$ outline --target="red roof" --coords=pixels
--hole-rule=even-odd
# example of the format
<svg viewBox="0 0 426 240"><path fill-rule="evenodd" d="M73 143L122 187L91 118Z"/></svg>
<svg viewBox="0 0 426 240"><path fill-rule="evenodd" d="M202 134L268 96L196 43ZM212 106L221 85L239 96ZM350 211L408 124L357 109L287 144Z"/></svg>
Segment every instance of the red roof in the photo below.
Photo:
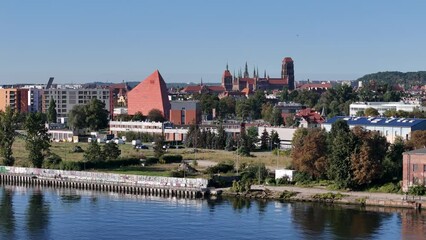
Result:
<svg viewBox="0 0 426 240"><path fill-rule="evenodd" d="M248 83L253 84L255 82L255 78L240 78L239 81L242 82L250 82Z"/></svg>
<svg viewBox="0 0 426 240"><path fill-rule="evenodd" d="M268 81L269 84L274 85L286 84L288 83L287 79L275 78L269 78Z"/></svg>
<svg viewBox="0 0 426 240"><path fill-rule="evenodd" d="M253 91L252 91L248 88L247 87L242 90L240 91L243 93L245 93L243 94L247 96L253 93Z"/></svg>
<svg viewBox="0 0 426 240"><path fill-rule="evenodd" d="M188 93L196 93L201 91L202 87L203 86L197 85L189 85L191 86L187 86L181 90L181 92Z"/></svg>
<svg viewBox="0 0 426 240"><path fill-rule="evenodd" d="M317 112L314 109L308 108L304 109L302 109L298 111L295 115L296 117L303 118L310 123L321 123L325 121L325 119Z"/></svg>
<svg viewBox="0 0 426 240"><path fill-rule="evenodd" d="M207 86L210 91L215 92L224 92L225 90L226 89L222 86Z"/></svg>

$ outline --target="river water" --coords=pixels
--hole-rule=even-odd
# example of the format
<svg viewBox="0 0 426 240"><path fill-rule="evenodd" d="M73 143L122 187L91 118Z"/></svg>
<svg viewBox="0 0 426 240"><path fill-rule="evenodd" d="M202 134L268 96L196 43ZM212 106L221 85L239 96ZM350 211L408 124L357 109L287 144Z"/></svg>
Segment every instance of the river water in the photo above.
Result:
<svg viewBox="0 0 426 240"><path fill-rule="evenodd" d="M0 185L0 239L133 239L355 239L426 239L426 213L417 212L413 209L367 208L306 203L294 203L271 201L259 201L236 199L206 200L181 199L139 195L139 196L68 189L57 189L41 187L31 188L19 186Z"/></svg>

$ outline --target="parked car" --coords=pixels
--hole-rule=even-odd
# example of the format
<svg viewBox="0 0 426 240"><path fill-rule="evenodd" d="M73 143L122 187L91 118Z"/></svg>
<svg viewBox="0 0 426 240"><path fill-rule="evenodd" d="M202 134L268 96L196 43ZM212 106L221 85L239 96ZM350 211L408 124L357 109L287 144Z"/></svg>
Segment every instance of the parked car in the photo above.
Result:
<svg viewBox="0 0 426 240"><path fill-rule="evenodd" d="M141 144L140 145L136 145L135 148L138 149L149 149L149 147L145 145Z"/></svg>

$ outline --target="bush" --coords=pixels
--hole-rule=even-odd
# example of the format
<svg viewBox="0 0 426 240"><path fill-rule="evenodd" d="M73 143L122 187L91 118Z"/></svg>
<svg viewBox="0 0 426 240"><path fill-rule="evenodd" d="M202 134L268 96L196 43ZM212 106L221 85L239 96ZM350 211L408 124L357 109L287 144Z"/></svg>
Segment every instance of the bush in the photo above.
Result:
<svg viewBox="0 0 426 240"><path fill-rule="evenodd" d="M391 193L400 193L401 191L401 187L399 183L395 183L392 182L388 183L387 183L381 186L380 186L373 187L367 190L370 192L374 192Z"/></svg>
<svg viewBox="0 0 426 240"><path fill-rule="evenodd" d="M221 162L217 164L217 165L209 167L206 169L206 173L210 174L223 173L227 173L233 171L234 171L234 163L228 162Z"/></svg>
<svg viewBox="0 0 426 240"><path fill-rule="evenodd" d="M297 184L306 184L310 183L313 179L312 178L309 174L302 172L296 172L293 179Z"/></svg>
<svg viewBox="0 0 426 240"><path fill-rule="evenodd" d="M425 195L426 191L426 187L424 186L416 185L418 186L413 186L409 188L408 193L408 194L417 196L421 196Z"/></svg>
<svg viewBox="0 0 426 240"><path fill-rule="evenodd" d="M182 155L162 155L159 160L159 162L163 164L174 163L178 163L182 162L183 158Z"/></svg>
<svg viewBox="0 0 426 240"><path fill-rule="evenodd" d="M320 194L320 193L312 195L313 200L314 199L321 200L338 200L342 199L342 198L347 195L340 194L342 193L337 193L327 192L329 193L324 193Z"/></svg>
<svg viewBox="0 0 426 240"><path fill-rule="evenodd" d="M291 183L288 176L283 176L283 177L276 180L276 184L279 185L284 185L289 184Z"/></svg>
<svg viewBox="0 0 426 240"><path fill-rule="evenodd" d="M81 162L77 162L65 161L67 162L62 162L59 164L59 168L62 170L66 170L79 171L82 169L82 164Z"/></svg>
<svg viewBox="0 0 426 240"><path fill-rule="evenodd" d="M159 161L159 159L155 157L147 157L145 161L146 165L150 165L157 164Z"/></svg>

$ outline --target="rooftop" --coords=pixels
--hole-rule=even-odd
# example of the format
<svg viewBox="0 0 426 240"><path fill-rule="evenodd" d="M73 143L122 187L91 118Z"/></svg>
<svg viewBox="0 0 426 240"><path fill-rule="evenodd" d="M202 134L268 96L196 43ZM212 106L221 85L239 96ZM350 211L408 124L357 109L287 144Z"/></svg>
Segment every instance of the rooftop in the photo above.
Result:
<svg viewBox="0 0 426 240"><path fill-rule="evenodd" d="M376 126L390 126L411 127L421 123L426 122L426 119L410 118L396 118L374 117L356 117L340 116L336 116L326 121L324 124L332 124L338 120L341 119L347 121L348 125L353 125Z"/></svg>
<svg viewBox="0 0 426 240"><path fill-rule="evenodd" d="M426 148L420 148L422 149L411 150L413 151L404 152L404 154L419 154L421 155L426 154Z"/></svg>

